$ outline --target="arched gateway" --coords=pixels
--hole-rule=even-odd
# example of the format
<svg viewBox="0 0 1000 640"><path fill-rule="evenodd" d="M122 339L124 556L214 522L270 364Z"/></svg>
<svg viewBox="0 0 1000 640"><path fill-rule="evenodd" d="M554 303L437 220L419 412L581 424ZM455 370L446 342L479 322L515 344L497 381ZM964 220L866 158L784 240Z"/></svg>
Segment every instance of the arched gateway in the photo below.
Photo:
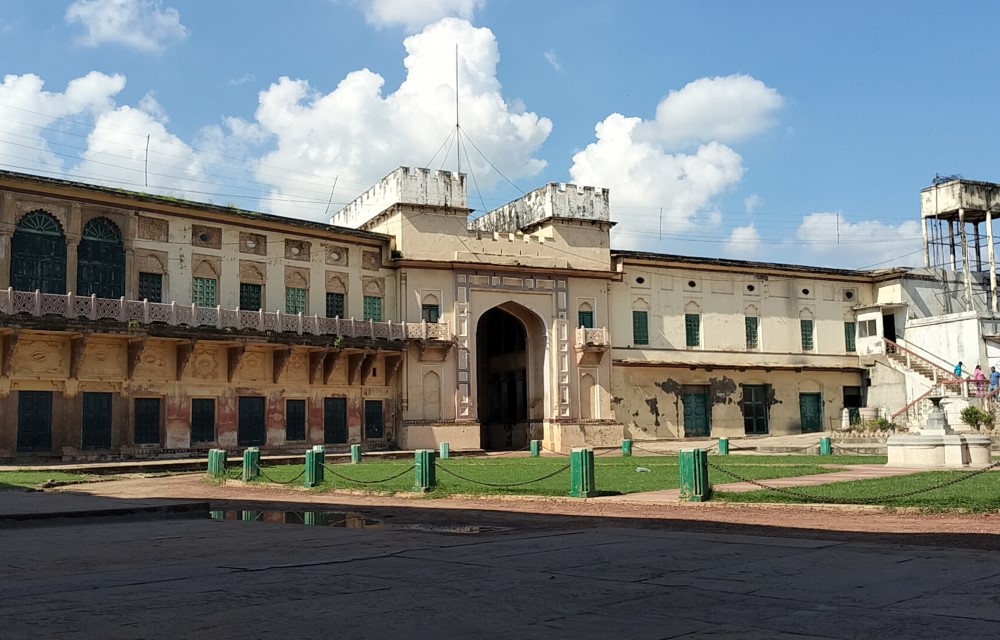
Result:
<svg viewBox="0 0 1000 640"><path fill-rule="evenodd" d="M477 396L482 445L483 449L504 450L525 448L529 440L540 435L532 431L540 431L544 414L544 380L546 344L545 326L535 313L516 303L508 302L486 311L479 319L476 335L478 392Z"/></svg>

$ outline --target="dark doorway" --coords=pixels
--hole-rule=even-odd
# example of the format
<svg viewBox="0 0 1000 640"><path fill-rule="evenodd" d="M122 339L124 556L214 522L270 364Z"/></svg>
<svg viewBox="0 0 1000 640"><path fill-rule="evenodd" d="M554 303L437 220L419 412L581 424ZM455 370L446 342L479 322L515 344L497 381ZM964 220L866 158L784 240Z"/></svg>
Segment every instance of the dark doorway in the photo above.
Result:
<svg viewBox="0 0 1000 640"><path fill-rule="evenodd" d="M844 386L842 391L843 395L844 408L848 409L849 425L856 425L860 424L860 409L863 405L862 387L858 386Z"/></svg>
<svg viewBox="0 0 1000 640"><path fill-rule="evenodd" d="M161 398L135 398L134 403L134 445L153 445L160 444L161 410Z"/></svg>
<svg viewBox="0 0 1000 640"><path fill-rule="evenodd" d="M328 444L346 444L348 441L348 424L347 399L342 397L329 397L324 399L324 442Z"/></svg>
<svg viewBox="0 0 1000 640"><path fill-rule="evenodd" d="M82 403L82 449L91 450L110 449L112 437L112 394L104 392L84 392Z"/></svg>
<svg viewBox="0 0 1000 640"><path fill-rule="evenodd" d="M260 446L266 444L265 409L265 397L241 396L239 400L238 433L238 446Z"/></svg>
<svg viewBox="0 0 1000 640"><path fill-rule="evenodd" d="M704 386L684 386L682 392L683 414L684 437L708 437L711 431L710 420L709 388Z"/></svg>
<svg viewBox="0 0 1000 640"><path fill-rule="evenodd" d="M191 443L210 443L215 441L216 437L215 433L216 427L216 412L215 399L211 398L195 398L191 400Z"/></svg>
<svg viewBox="0 0 1000 640"><path fill-rule="evenodd" d="M49 391L19 391L18 396L17 452L47 452L52 450L52 415L53 393Z"/></svg>
<svg viewBox="0 0 1000 640"><path fill-rule="evenodd" d="M25 215L18 224L11 240L11 268L10 285L13 289L21 291L33 291L38 290L44 293L66 294L66 241L61 227L54 217L43 211L32 211Z"/></svg>
<svg viewBox="0 0 1000 640"><path fill-rule="evenodd" d="M512 314L500 308L494 308L485 313L479 321L477 332L478 364L478 404L484 449L524 449L529 439L527 334L524 324Z"/></svg>
<svg viewBox="0 0 1000 640"><path fill-rule="evenodd" d="M801 429L802 433L823 432L822 417L822 398L820 393L800 393L799 397L800 403L800 411Z"/></svg>
<svg viewBox="0 0 1000 640"><path fill-rule="evenodd" d="M883 337L886 339L895 343L897 340L895 317L893 313L884 313L882 317L883 321Z"/></svg>
<svg viewBox="0 0 1000 640"><path fill-rule="evenodd" d="M768 420L767 385L745 385L743 389L742 407L746 434L751 435L767 434L769 430Z"/></svg>
<svg viewBox="0 0 1000 640"><path fill-rule="evenodd" d="M364 407L364 428L365 440L380 439L384 439L384 404L382 400L366 400Z"/></svg>
<svg viewBox="0 0 1000 640"><path fill-rule="evenodd" d="M78 250L78 271L77 294L83 296L95 295L100 298L121 298L124 294L124 282L125 260L121 233L117 226L105 218L95 218L85 224Z"/></svg>

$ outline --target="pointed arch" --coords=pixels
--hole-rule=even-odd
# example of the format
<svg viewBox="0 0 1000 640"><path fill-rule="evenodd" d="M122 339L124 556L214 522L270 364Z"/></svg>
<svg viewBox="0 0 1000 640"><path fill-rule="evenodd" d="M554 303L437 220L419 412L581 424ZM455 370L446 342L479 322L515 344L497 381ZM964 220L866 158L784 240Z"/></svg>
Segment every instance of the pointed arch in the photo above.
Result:
<svg viewBox="0 0 1000 640"><path fill-rule="evenodd" d="M10 286L16 290L61 294L66 294L66 240L62 227L53 215L43 210L33 210L24 215L18 223L11 240L11 269Z"/></svg>
<svg viewBox="0 0 1000 640"><path fill-rule="evenodd" d="M441 387L440 376L434 371L429 371L424 374L422 381L421 394L423 417L424 420L441 420Z"/></svg>
<svg viewBox="0 0 1000 640"><path fill-rule="evenodd" d="M597 387L595 378L589 373L583 373L580 378L580 386L579 390L580 402L580 419L587 420L597 417L597 409L595 400L596 396Z"/></svg>

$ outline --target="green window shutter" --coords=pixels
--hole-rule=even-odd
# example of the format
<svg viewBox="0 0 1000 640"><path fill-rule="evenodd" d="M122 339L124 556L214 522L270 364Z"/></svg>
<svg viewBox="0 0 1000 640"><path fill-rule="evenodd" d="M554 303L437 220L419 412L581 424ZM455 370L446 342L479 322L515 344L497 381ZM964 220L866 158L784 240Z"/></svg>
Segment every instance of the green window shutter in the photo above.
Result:
<svg viewBox="0 0 1000 640"><path fill-rule="evenodd" d="M240 301L239 306L240 310L259 311L262 307L262 285L254 284L240 283Z"/></svg>
<svg viewBox="0 0 1000 640"><path fill-rule="evenodd" d="M302 441L306 439L306 401L303 399L286 399L286 441Z"/></svg>
<svg viewBox="0 0 1000 640"><path fill-rule="evenodd" d="M286 313L291 314L306 313L306 289L300 288L286 287Z"/></svg>
<svg viewBox="0 0 1000 640"><path fill-rule="evenodd" d="M691 347L696 347L700 346L700 314L685 314L686 346Z"/></svg>
<svg viewBox="0 0 1000 640"><path fill-rule="evenodd" d="M648 320L648 313L644 311L633 310L633 343L637 345L649 345Z"/></svg>
<svg viewBox="0 0 1000 640"><path fill-rule="evenodd" d="M344 294L342 293L326 292L326 317L331 318L337 317L341 318L345 318L345 307Z"/></svg>
<svg viewBox="0 0 1000 640"><path fill-rule="evenodd" d="M195 277L193 280L193 301L197 306L206 307L213 307L217 306L217 279Z"/></svg>
<svg viewBox="0 0 1000 640"><path fill-rule="evenodd" d="M430 304L426 304L421 306L421 314L422 320L431 323L436 323L439 321L440 313L440 309L438 305Z"/></svg>
<svg viewBox="0 0 1000 640"><path fill-rule="evenodd" d="M364 313L363 320L372 320L378 322L382 322L382 298L377 296L364 296Z"/></svg>
<svg viewBox="0 0 1000 640"><path fill-rule="evenodd" d="M812 351L814 348L813 321L811 320L804 319L800 320L801 339L802 351Z"/></svg>
<svg viewBox="0 0 1000 640"><path fill-rule="evenodd" d="M845 352L852 353L856 352L856 326L855 322L844 322L845 338Z"/></svg>
<svg viewBox="0 0 1000 640"><path fill-rule="evenodd" d="M759 339L758 326L759 319L756 317L745 317L746 331L746 348L752 350L759 348Z"/></svg>
<svg viewBox="0 0 1000 640"><path fill-rule="evenodd" d="M146 272L139 272L139 299L148 301L154 303L162 303L162 274Z"/></svg>
<svg viewBox="0 0 1000 640"><path fill-rule="evenodd" d="M578 322L577 326L587 328L594 328L594 315L593 311L578 311Z"/></svg>

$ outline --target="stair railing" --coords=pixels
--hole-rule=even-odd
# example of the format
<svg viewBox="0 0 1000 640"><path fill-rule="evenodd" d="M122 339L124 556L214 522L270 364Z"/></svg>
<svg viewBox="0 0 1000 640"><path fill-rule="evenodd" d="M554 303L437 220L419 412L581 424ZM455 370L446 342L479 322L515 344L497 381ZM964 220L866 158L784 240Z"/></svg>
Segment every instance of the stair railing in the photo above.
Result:
<svg viewBox="0 0 1000 640"><path fill-rule="evenodd" d="M954 372L922 356L914 351L888 339L883 338L886 354L896 353L904 356L906 366L911 369L913 361L918 361L929 367L932 373L932 381L936 384L950 381L963 380L954 375Z"/></svg>
<svg viewBox="0 0 1000 640"><path fill-rule="evenodd" d="M913 400L897 412L892 413L891 418L893 422L900 416L904 415L909 419L910 410L923 401L936 394L945 395L948 387L958 387L955 391L964 397L968 397L967 381L953 378L952 380L943 380L918 397Z"/></svg>

